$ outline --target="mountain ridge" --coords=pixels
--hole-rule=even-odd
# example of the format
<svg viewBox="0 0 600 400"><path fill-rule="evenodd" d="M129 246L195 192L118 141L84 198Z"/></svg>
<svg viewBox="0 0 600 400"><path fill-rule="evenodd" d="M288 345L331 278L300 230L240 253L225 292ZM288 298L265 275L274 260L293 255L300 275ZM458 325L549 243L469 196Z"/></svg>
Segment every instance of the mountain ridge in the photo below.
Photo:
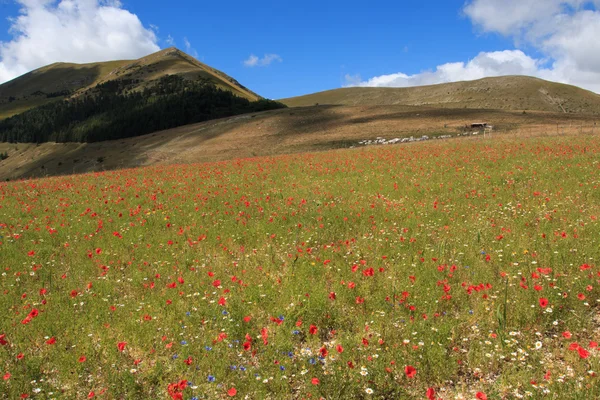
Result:
<svg viewBox="0 0 600 400"><path fill-rule="evenodd" d="M306 106L318 104L337 105L408 105L447 108L494 109L505 110L529 110L572 113L600 114L600 95L575 86L548 81L533 77L515 75L513 76L490 77L471 81L463 81L405 88L353 87L336 89L278 100L291 107Z"/></svg>

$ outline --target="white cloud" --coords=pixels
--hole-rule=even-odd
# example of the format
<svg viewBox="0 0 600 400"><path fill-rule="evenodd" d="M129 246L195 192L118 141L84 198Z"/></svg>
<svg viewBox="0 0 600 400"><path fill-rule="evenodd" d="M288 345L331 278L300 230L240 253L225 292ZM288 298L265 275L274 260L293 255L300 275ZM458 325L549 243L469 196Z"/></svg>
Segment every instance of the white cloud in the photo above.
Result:
<svg viewBox="0 0 600 400"><path fill-rule="evenodd" d="M360 76L346 75L347 86L395 87L408 87L477 79L489 76L514 75L534 75L541 70L541 62L528 56L519 50L508 50L496 52L483 52L468 62L461 62L449 63L438 66L434 71L426 71L412 75L400 73L378 76L365 81L360 80Z"/></svg>
<svg viewBox="0 0 600 400"><path fill-rule="evenodd" d="M258 57L253 54L251 54L248 59L243 62L245 66L250 67L263 66L267 66L276 61L281 63L283 60L279 55L275 54L265 54L263 58Z"/></svg>
<svg viewBox="0 0 600 400"><path fill-rule="evenodd" d="M187 53L195 58L197 58L199 57L198 53L192 46L190 42L187 38L188 37L184 37L184 43L186 51L186 53Z"/></svg>
<svg viewBox="0 0 600 400"><path fill-rule="evenodd" d="M536 50L541 56L536 58L526 54L520 50L510 50L481 53L471 60L440 65L433 70L411 75L399 73L374 77L364 81L357 82L347 81L348 86L410 86L441 83L463 80L472 80L490 76L513 75L529 75L555 81L577 85L600 93L600 20L600 0L470 0L463 9L464 13L480 31L487 33L496 33L512 38L516 46L525 44Z"/></svg>
<svg viewBox="0 0 600 400"><path fill-rule="evenodd" d="M156 36L153 30L145 27L136 15L124 9L119 1L113 0L17 0L21 7L19 15L9 19L12 40L0 43L0 83L14 78L33 69L55 62L74 62L81 63L122 59L135 59L159 50Z"/></svg>

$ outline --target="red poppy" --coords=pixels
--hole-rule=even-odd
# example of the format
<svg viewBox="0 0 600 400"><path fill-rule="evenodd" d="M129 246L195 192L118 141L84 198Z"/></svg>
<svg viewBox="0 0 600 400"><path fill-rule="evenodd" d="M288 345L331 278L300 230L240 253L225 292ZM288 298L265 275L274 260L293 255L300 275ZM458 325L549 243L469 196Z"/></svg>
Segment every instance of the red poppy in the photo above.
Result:
<svg viewBox="0 0 600 400"><path fill-rule="evenodd" d="M5 334L1 334L0 337L0 345L4 346L8 344L8 343L5 338L6 337Z"/></svg>
<svg viewBox="0 0 600 400"><path fill-rule="evenodd" d="M426 392L426 396L428 400L435 400L435 391L432 387L428 388Z"/></svg>
<svg viewBox="0 0 600 400"><path fill-rule="evenodd" d="M311 324L309 328L309 332L310 334L315 335L317 333L318 329L316 326Z"/></svg>
<svg viewBox="0 0 600 400"><path fill-rule="evenodd" d="M548 299L546 298L540 298L539 300L539 304L542 308L546 308L548 305Z"/></svg>
<svg viewBox="0 0 600 400"><path fill-rule="evenodd" d="M233 397L237 394L237 390L234 388L230 388L227 392L227 393L229 397Z"/></svg>
<svg viewBox="0 0 600 400"><path fill-rule="evenodd" d="M86 357L83 355L79 357L78 362L82 363L86 361Z"/></svg>
<svg viewBox="0 0 600 400"><path fill-rule="evenodd" d="M338 353L342 353L344 350L342 346L338 344L336 348L336 350Z"/></svg>
<svg viewBox="0 0 600 400"><path fill-rule="evenodd" d="M578 350L580 346L579 345L578 343L571 343L569 346L569 350L573 351Z"/></svg>
<svg viewBox="0 0 600 400"><path fill-rule="evenodd" d="M122 352L125 348L127 343L125 342L119 342L117 345L119 351Z"/></svg>
<svg viewBox="0 0 600 400"><path fill-rule="evenodd" d="M11 378L12 375L8 372L3 375L3 380L7 380Z"/></svg>
<svg viewBox="0 0 600 400"><path fill-rule="evenodd" d="M409 365L407 366L406 366L404 371L407 377L410 378L414 378L417 372L417 371L413 366Z"/></svg>
<svg viewBox="0 0 600 400"><path fill-rule="evenodd" d="M481 400L487 400L487 397L485 393L481 392L477 392L476 395L476 399Z"/></svg>
<svg viewBox="0 0 600 400"><path fill-rule="evenodd" d="M319 385L320 381L318 378L312 378L311 383L314 385Z"/></svg>
<svg viewBox="0 0 600 400"><path fill-rule="evenodd" d="M56 342L56 338L54 337L52 337L46 341L46 344L51 345L55 344Z"/></svg>
<svg viewBox="0 0 600 400"><path fill-rule="evenodd" d="M589 352L585 349L583 347L579 346L579 348L577 350L580 357L580 358L585 359L587 359L589 356Z"/></svg>

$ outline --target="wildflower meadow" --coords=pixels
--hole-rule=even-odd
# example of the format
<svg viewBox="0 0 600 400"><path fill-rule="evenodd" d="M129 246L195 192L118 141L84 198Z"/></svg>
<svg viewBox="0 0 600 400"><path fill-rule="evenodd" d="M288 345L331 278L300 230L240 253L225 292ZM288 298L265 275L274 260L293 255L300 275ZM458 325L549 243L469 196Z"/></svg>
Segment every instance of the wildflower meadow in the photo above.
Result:
<svg viewBox="0 0 600 400"><path fill-rule="evenodd" d="M594 135L562 137L463 139L239 160L206 164L163 166L0 183L0 398L79 399L478 399L600 399L600 140Z"/></svg>

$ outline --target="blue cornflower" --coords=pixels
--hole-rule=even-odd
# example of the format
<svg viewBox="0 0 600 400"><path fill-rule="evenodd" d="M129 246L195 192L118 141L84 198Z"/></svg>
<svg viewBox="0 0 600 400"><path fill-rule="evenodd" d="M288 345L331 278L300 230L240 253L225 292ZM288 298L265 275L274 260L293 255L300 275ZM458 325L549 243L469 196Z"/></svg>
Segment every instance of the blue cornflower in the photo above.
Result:
<svg viewBox="0 0 600 400"><path fill-rule="evenodd" d="M208 382L213 382L215 381L215 377L211 375L208 375Z"/></svg>

